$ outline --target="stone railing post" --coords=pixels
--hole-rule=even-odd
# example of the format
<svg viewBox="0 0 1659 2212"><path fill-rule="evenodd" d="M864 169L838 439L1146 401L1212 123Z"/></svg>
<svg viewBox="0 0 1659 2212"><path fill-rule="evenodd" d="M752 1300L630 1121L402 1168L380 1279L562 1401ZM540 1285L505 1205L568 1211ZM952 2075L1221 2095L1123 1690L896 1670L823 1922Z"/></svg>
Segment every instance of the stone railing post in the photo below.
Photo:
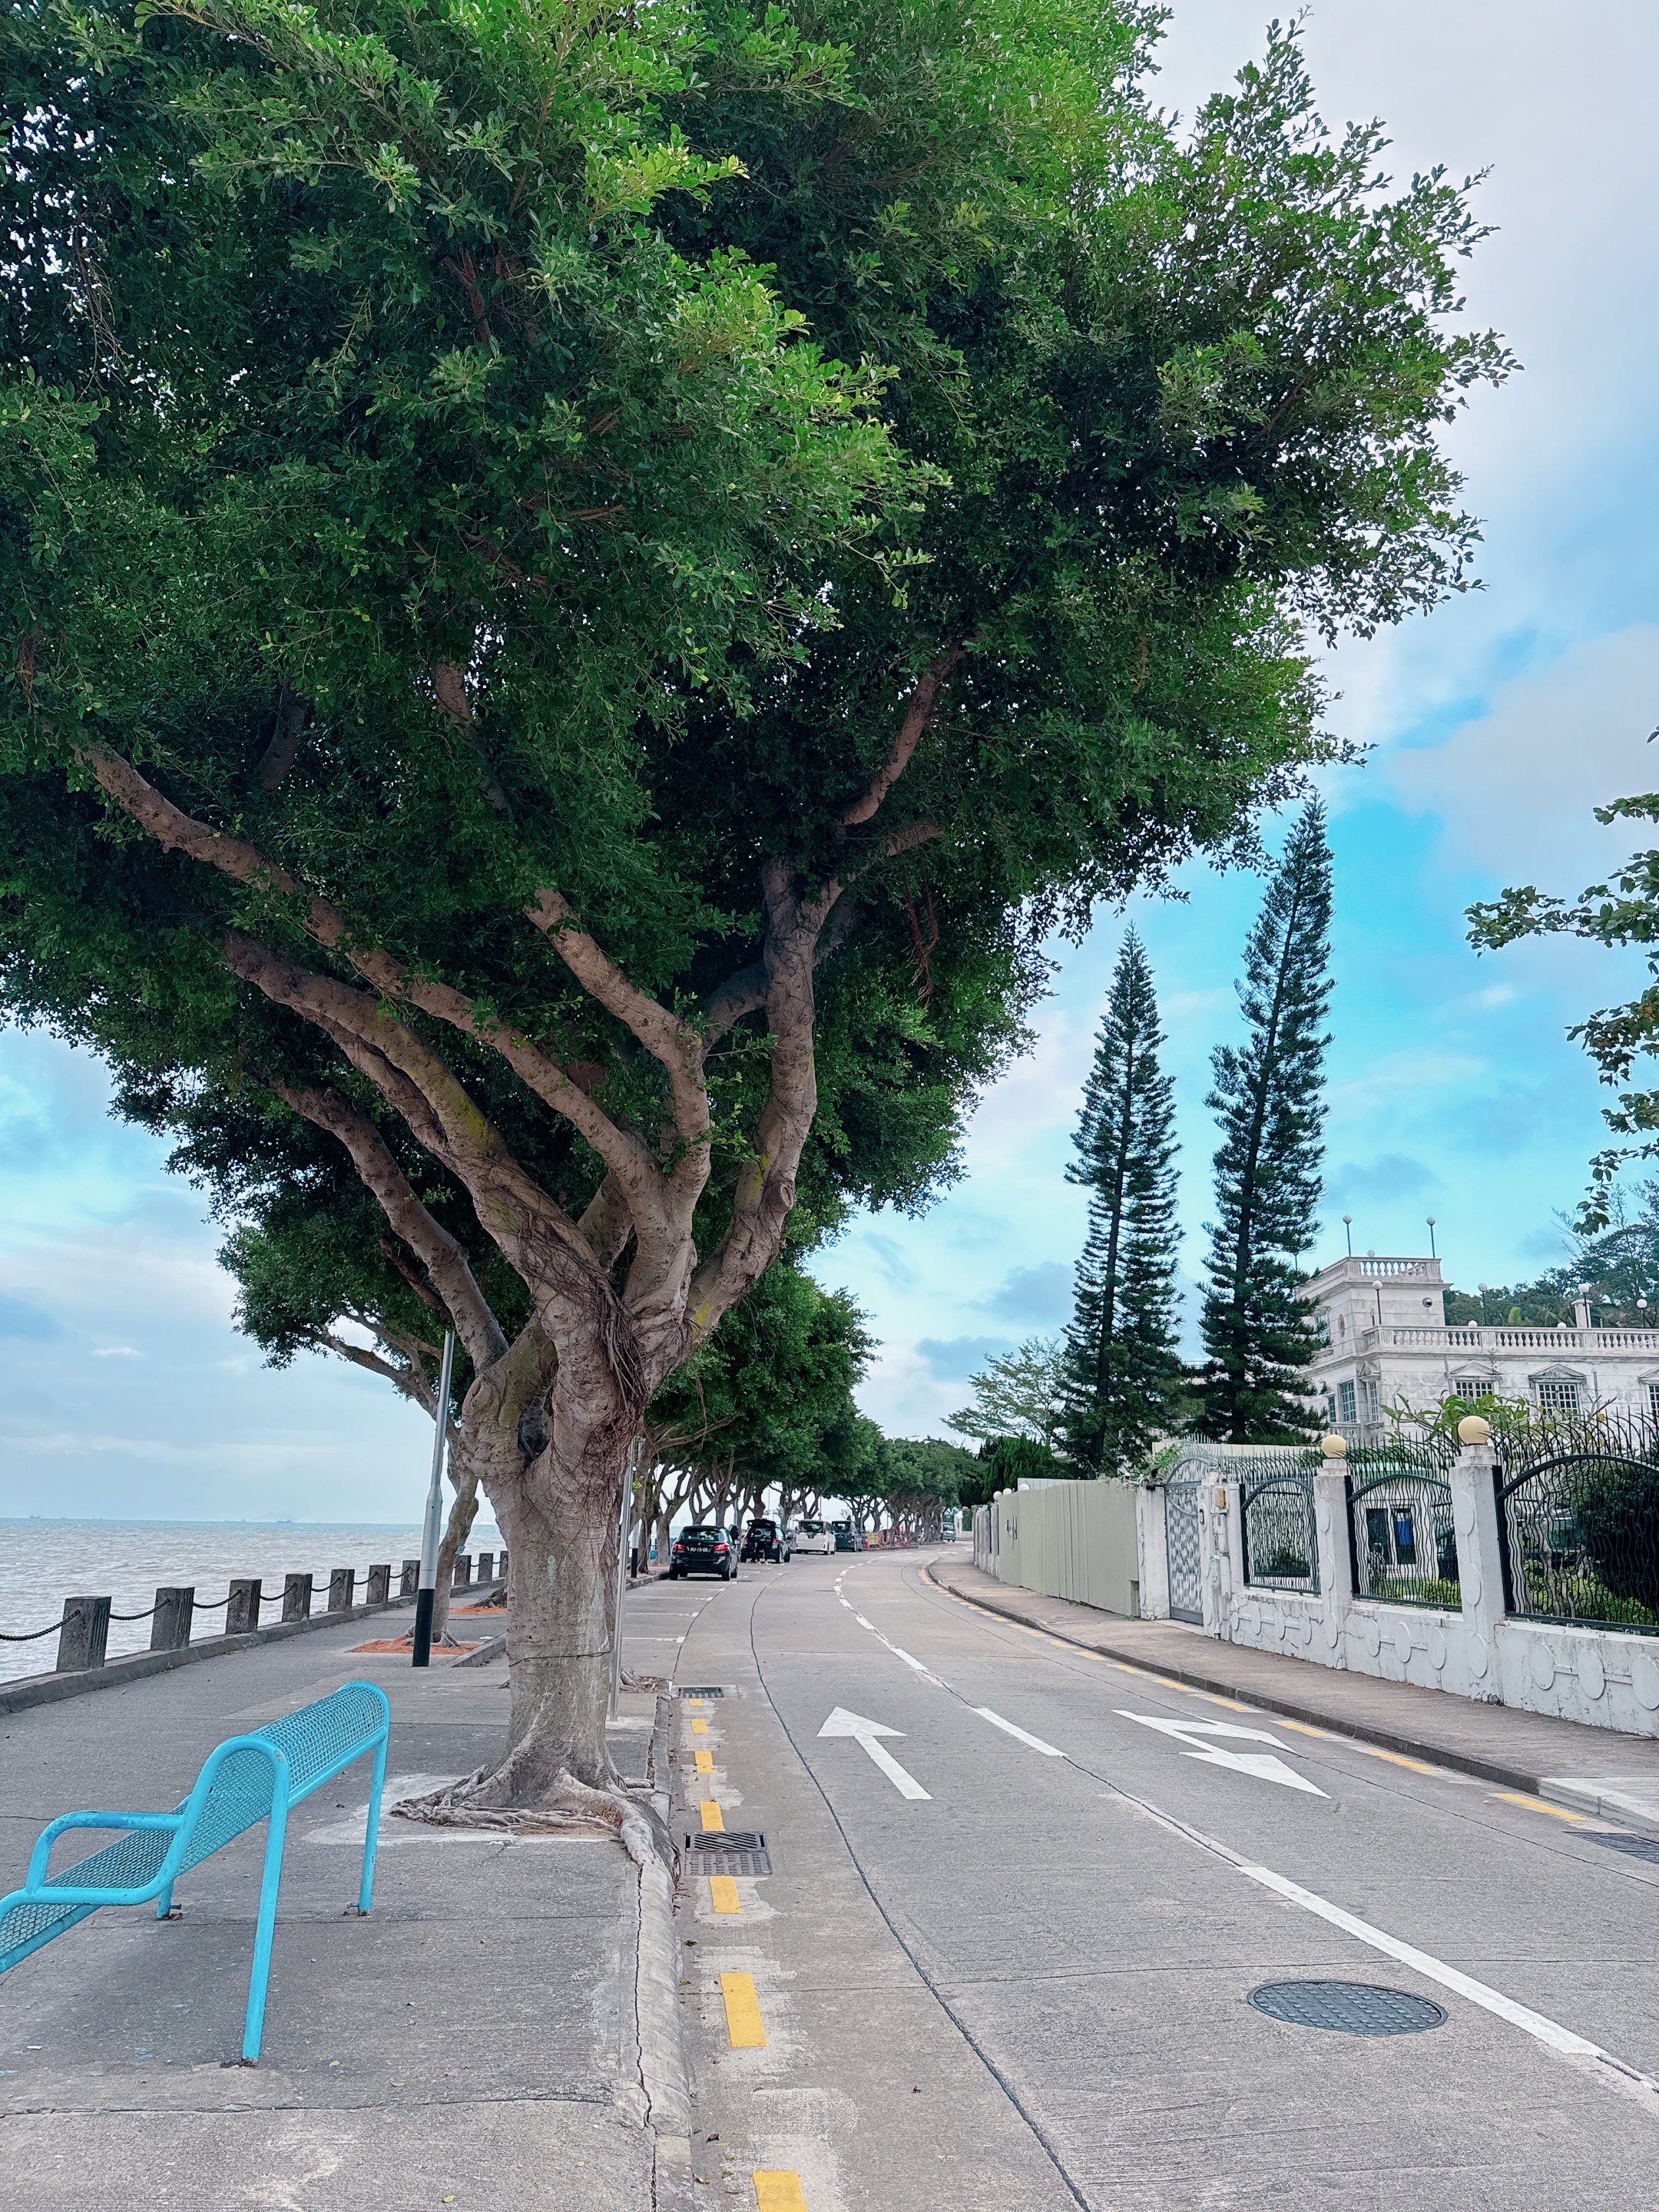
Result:
<svg viewBox="0 0 1659 2212"><path fill-rule="evenodd" d="M481 1584L486 1584L493 1580L494 1555L489 1553L479 1553L477 1559L476 1574L477 1582Z"/></svg>
<svg viewBox="0 0 1659 2212"><path fill-rule="evenodd" d="M1136 1512L1141 1618L1167 1620L1170 1612L1167 1535L1165 1517L1166 1502L1163 1486L1141 1485L1136 1490Z"/></svg>
<svg viewBox="0 0 1659 2212"><path fill-rule="evenodd" d="M331 1613L349 1611L353 1608L355 1600L356 1571L350 1568L337 1568L330 1572L327 1610Z"/></svg>
<svg viewBox="0 0 1659 2212"><path fill-rule="evenodd" d="M505 1584L508 1578L508 1553L505 1549L497 1555L497 1577L499 1581Z"/></svg>
<svg viewBox="0 0 1659 2212"><path fill-rule="evenodd" d="M226 1635L251 1632L258 1628L262 1587L260 1578L231 1580L224 1629Z"/></svg>
<svg viewBox="0 0 1659 2212"><path fill-rule="evenodd" d="M155 1592L150 1649L154 1652L186 1648L191 1640L193 1613L194 1586L184 1587L159 1587Z"/></svg>
<svg viewBox="0 0 1659 2212"><path fill-rule="evenodd" d="M370 1565L368 1570L365 1602L369 1605L386 1604L389 1600L392 1568L389 1564Z"/></svg>
<svg viewBox="0 0 1659 2212"><path fill-rule="evenodd" d="M420 1562L417 1557L412 1559L405 1559L401 1565L399 1591L400 1596L407 1597L415 1595L417 1592Z"/></svg>
<svg viewBox="0 0 1659 2212"><path fill-rule="evenodd" d="M1235 1523L1238 1512L1238 1489L1231 1470L1225 1477L1205 1479L1200 1490L1203 1626L1207 1634L1231 1642L1234 1590L1239 1551Z"/></svg>
<svg viewBox="0 0 1659 2212"><path fill-rule="evenodd" d="M1449 1477L1458 1553L1460 1590L1470 1685L1469 1694L1484 1702L1502 1703L1503 1698L1497 1630L1505 1618L1494 1474L1496 1457L1489 1441L1490 1425L1478 1416L1468 1416L1459 1423L1460 1453Z"/></svg>
<svg viewBox="0 0 1659 2212"><path fill-rule="evenodd" d="M1346 1624L1353 1597L1346 1479L1343 1465L1346 1443L1340 1437L1328 1437L1321 1442L1326 1455L1322 1469L1313 1476L1314 1514L1318 1559L1324 1650L1313 1653L1328 1665L1345 1666ZM1333 1443L1345 1445L1340 1455L1325 1449Z"/></svg>
<svg viewBox="0 0 1659 2212"><path fill-rule="evenodd" d="M295 1574L286 1576L283 1587L282 1619L284 1622L307 1620L311 1613L313 1579L311 1574Z"/></svg>
<svg viewBox="0 0 1659 2212"><path fill-rule="evenodd" d="M64 1599L56 1671L72 1672L101 1668L105 1664L107 1638L112 1599L107 1596L74 1596Z"/></svg>
<svg viewBox="0 0 1659 2212"><path fill-rule="evenodd" d="M472 1563L471 1555L458 1555L454 1560L452 1588L465 1587L471 1584Z"/></svg>

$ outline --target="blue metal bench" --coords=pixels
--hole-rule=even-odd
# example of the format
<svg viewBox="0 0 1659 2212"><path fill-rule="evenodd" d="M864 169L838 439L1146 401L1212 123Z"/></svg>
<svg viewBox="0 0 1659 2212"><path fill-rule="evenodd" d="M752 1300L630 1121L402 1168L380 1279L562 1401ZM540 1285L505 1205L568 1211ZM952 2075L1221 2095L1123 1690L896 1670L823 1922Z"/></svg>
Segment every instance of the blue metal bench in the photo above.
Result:
<svg viewBox="0 0 1659 2212"><path fill-rule="evenodd" d="M257 2063L259 2054L289 1809L371 1751L374 1763L357 1911L370 1911L390 1719L387 1696L374 1683L356 1681L267 1727L227 1741L210 1753L188 1797L173 1813L76 1812L53 1820L35 1844L24 1887L0 1900L0 1973L104 1906L156 1903L158 1918L169 1917L177 1879L262 1820L269 1823L243 2046L244 2063ZM119 1841L47 1878L54 1839L74 1828L126 1831Z"/></svg>

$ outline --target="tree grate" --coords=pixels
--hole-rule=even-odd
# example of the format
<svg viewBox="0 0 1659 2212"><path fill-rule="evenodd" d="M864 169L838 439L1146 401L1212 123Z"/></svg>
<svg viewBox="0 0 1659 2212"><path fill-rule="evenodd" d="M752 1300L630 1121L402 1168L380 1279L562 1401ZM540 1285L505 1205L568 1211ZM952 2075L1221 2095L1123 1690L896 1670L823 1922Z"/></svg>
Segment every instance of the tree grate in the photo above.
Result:
<svg viewBox="0 0 1659 2212"><path fill-rule="evenodd" d="M764 1832L750 1831L716 1831L685 1835L684 1863L686 1872L701 1875L769 1875L773 1871Z"/></svg>
<svg viewBox="0 0 1659 2212"><path fill-rule="evenodd" d="M1594 1833L1589 1838L1600 1845L1652 1863L1659 1864L1659 1838L1625 1833Z"/></svg>
<svg viewBox="0 0 1659 2212"><path fill-rule="evenodd" d="M1338 1981L1310 1980L1262 1984L1248 1994L1250 2006L1280 2022L1368 2036L1384 2036L1425 2031L1445 2024L1447 2011L1431 1999L1386 1987Z"/></svg>

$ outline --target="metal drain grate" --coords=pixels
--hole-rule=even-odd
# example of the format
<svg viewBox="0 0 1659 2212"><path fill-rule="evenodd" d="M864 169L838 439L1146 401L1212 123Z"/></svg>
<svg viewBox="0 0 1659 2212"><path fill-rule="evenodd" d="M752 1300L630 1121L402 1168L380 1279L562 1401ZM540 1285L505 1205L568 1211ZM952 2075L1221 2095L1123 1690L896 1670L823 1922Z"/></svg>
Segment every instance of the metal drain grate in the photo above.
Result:
<svg viewBox="0 0 1659 2212"><path fill-rule="evenodd" d="M1659 1838L1627 1834L1594 1833L1589 1838L1602 1846L1655 1864L1659 1864Z"/></svg>
<svg viewBox="0 0 1659 2212"><path fill-rule="evenodd" d="M677 1692L681 1698L723 1698L723 1687L709 1686L694 1687L680 1686Z"/></svg>
<svg viewBox="0 0 1659 2212"><path fill-rule="evenodd" d="M1249 2004L1270 2017L1285 2023L1369 2036L1382 2036L1421 2032L1443 2025L1448 2016L1444 2009L1432 2000L1387 1987L1337 1981L1311 1980L1262 1984L1249 1993Z"/></svg>
<svg viewBox="0 0 1659 2212"><path fill-rule="evenodd" d="M763 1832L735 1831L703 1832L685 1836L684 1864L687 1872L703 1875L770 1875L772 1868L765 1835Z"/></svg>

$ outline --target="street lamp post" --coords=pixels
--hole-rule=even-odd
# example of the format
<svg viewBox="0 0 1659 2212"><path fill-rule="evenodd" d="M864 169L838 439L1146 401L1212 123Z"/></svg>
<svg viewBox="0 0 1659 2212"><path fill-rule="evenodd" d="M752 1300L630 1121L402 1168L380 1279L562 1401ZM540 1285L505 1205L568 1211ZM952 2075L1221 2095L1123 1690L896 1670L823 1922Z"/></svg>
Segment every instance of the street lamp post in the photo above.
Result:
<svg viewBox="0 0 1659 2212"><path fill-rule="evenodd" d="M1435 1238L1436 1217L1427 1217L1427 1225L1430 1231L1431 1250L1431 1257L1437 1257Z"/></svg>
<svg viewBox="0 0 1659 2212"><path fill-rule="evenodd" d="M1345 1213L1343 1219L1346 1238L1347 1256L1352 1256L1352 1215Z"/></svg>
<svg viewBox="0 0 1659 2212"><path fill-rule="evenodd" d="M445 1332L437 1398L431 1476L423 1527L413 1638L412 1665L419 1668L429 1666L442 1518L442 1477L446 1455L455 1339L453 1329Z"/></svg>

